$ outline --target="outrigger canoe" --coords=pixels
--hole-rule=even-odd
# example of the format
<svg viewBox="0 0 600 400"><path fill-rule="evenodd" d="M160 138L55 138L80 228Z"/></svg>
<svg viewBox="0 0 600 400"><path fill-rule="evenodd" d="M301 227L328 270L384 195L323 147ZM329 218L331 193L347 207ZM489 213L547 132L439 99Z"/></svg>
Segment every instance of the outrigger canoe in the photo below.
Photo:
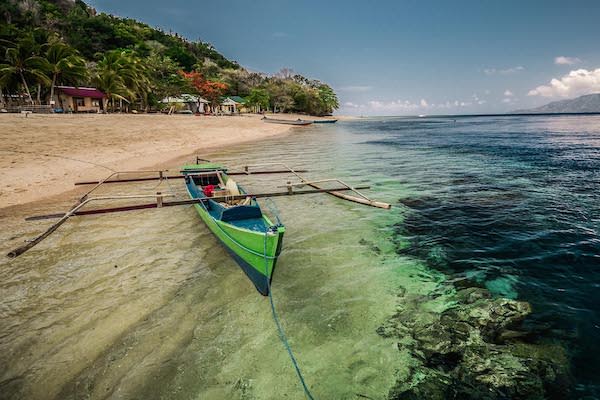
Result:
<svg viewBox="0 0 600 400"><path fill-rule="evenodd" d="M256 199L249 196L242 200L238 198L246 192L232 178L227 175L227 169L217 164L208 163L188 165L184 166L181 171L184 176L187 190L191 199L201 199L194 206L203 221L241 268L262 295L268 295L271 281L278 257L281 250L285 228L281 223L274 224L262 211ZM229 200L228 196L235 196L236 200ZM219 199L219 201L213 200L212 197Z"/></svg>
<svg viewBox="0 0 600 400"><path fill-rule="evenodd" d="M337 122L339 120L335 119L323 119L319 120L314 120L313 123L318 124L332 124Z"/></svg>
<svg viewBox="0 0 600 400"><path fill-rule="evenodd" d="M304 126L312 124L315 121L311 120L296 119L298 120L280 119L263 117L262 119L264 122L271 123L284 124L291 125Z"/></svg>
<svg viewBox="0 0 600 400"><path fill-rule="evenodd" d="M358 190L370 188L366 186L353 187L336 178L316 180L308 180L299 174L305 170L295 170L282 163L271 163L244 167L243 171L229 171L223 166L197 158L195 164L183 166L179 175L167 175L165 170L155 171L115 171L102 180L76 182L75 185L94 185L66 212L27 217L26 220L59 219L37 236L6 254L11 258L18 257L41 242L72 217L187 205L193 205L203 221L239 265L261 294L269 295L271 282L279 254L281 250L285 228L277 217L277 223L273 223L262 211L257 199L322 193L353 202L378 208L389 209L392 205L370 199ZM184 179L189 199L177 199L177 194L157 192L153 194L146 193L123 195L108 195L92 196L92 193L104 185L153 180L166 181L179 178ZM280 174L291 174L299 178L297 183L287 182L285 191L260 193L248 193L230 177L235 175ZM85 209L92 203L110 200L135 200L155 200L150 202L120 205L113 207ZM282 165L284 170L254 170L254 167ZM158 174L151 177L145 176L135 176L142 173ZM322 184L337 184L337 187L323 187ZM306 186L310 189L295 190Z"/></svg>

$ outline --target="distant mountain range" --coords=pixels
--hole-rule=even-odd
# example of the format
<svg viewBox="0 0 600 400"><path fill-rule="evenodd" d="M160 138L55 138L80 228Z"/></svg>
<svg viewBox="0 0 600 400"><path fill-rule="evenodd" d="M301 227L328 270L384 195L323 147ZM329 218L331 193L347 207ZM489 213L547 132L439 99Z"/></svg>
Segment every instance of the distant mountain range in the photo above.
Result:
<svg viewBox="0 0 600 400"><path fill-rule="evenodd" d="M600 113L600 93L585 95L572 99L551 102L545 105L536 108L519 110L512 111L511 113L516 114L559 113Z"/></svg>

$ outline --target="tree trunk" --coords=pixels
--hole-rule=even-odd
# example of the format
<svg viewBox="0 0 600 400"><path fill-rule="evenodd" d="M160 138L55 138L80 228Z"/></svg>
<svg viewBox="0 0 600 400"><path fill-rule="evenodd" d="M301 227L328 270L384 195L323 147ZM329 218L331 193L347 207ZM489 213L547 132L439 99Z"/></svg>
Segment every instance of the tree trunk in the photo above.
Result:
<svg viewBox="0 0 600 400"><path fill-rule="evenodd" d="M28 86L26 81L22 72L20 71L19 73L27 93L30 103L33 104L33 100Z"/></svg>
<svg viewBox="0 0 600 400"><path fill-rule="evenodd" d="M38 105L41 105L41 85L42 84L38 83L37 92L37 99Z"/></svg>
<svg viewBox="0 0 600 400"><path fill-rule="evenodd" d="M53 109L57 104L57 102L54 103L54 105L52 105L52 101L54 101L54 90L57 76L56 72L54 75L53 73L53 78L51 86L50 98L49 102Z"/></svg>

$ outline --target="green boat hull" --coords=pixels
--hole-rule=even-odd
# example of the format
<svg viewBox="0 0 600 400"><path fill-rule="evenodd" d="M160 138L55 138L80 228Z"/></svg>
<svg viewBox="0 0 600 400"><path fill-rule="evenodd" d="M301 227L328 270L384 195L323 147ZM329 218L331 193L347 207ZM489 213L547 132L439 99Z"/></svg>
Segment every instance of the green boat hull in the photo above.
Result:
<svg viewBox="0 0 600 400"><path fill-rule="evenodd" d="M245 220L222 221L210 212L211 201L208 197L206 202L194 205L198 214L203 221L253 283L259 292L263 295L268 295L271 281L281 249L285 227L281 225L275 225L261 212L260 218L264 221L264 230L260 231L255 227L244 227ZM193 190L194 183L186 182L190 198L201 198L205 196ZM192 166L186 166L189 170ZM186 174L186 168L182 172ZM254 200L254 206L258 207Z"/></svg>

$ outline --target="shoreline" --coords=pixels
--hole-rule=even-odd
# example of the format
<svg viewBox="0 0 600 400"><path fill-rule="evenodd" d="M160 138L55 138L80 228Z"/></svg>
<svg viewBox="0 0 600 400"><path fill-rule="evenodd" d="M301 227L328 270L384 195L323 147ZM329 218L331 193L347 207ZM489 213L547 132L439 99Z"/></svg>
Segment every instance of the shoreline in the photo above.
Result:
<svg viewBox="0 0 600 400"><path fill-rule="evenodd" d="M0 115L0 125L5 140L0 146L0 166L4 171L0 187L0 214L7 216L22 208L52 199L60 199L82 191L72 186L75 181L85 179L102 179L115 170L119 171L165 168L196 154L200 155L238 145L292 133L294 127L289 125L265 124L260 120L263 116L248 114L231 117L211 117L115 114L101 115L50 115L32 114L27 117L19 114ZM304 117L290 114L285 117L291 119Z"/></svg>

